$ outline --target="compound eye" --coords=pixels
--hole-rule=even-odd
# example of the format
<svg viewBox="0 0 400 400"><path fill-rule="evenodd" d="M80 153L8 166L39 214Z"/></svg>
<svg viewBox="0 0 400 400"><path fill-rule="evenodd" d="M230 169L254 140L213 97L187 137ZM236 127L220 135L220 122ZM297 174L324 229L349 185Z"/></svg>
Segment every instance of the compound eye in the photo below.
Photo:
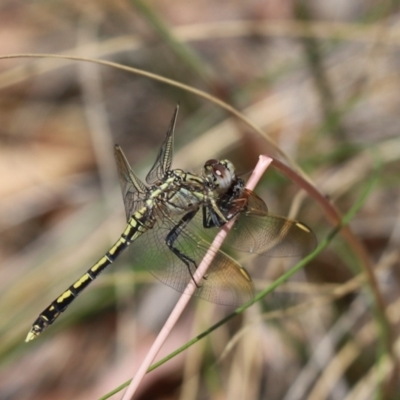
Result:
<svg viewBox="0 0 400 400"><path fill-rule="evenodd" d="M215 159L211 159L207 161L206 162L204 166L204 167L208 167L212 166L216 164L218 164L218 160Z"/></svg>

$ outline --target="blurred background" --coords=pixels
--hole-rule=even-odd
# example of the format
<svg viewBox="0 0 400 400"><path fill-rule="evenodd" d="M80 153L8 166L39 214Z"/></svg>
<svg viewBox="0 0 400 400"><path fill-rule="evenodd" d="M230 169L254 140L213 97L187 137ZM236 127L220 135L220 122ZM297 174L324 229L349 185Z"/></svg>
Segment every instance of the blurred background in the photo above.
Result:
<svg viewBox="0 0 400 400"><path fill-rule="evenodd" d="M400 56L400 13L398 1L356 0L351 2L326 0L174 1L5 1L0 4L0 54L35 53L65 54L109 60L164 76L209 93L240 110L308 174L319 190L344 214L356 203L380 164L379 180L350 225L373 263L380 296L387 307L385 315L377 315L377 298L372 295L359 258L340 235L300 273L273 293L146 377L136 399L400 399L400 384L396 378L400 300L399 276ZM214 103L181 89L135 74L96 64L65 60L16 58L0 61L0 289L0 399L98 399L132 376L179 296L134 263L134 254L124 254L42 336L26 345L24 339L38 313L106 252L124 229L125 215L113 155L114 142L122 147L136 173L143 178L154 160L177 102L181 105L176 132L174 166L195 171L209 158L229 157L243 174L252 170L260 153L273 151L267 140ZM311 226L321 242L332 228L322 208L310 197L298 195L300 188L271 167L256 190L273 213L293 216ZM233 310L193 298L159 356L165 356ZM297 261L290 259L264 260L254 272L256 290L266 287ZM390 330L381 330L385 320Z"/></svg>

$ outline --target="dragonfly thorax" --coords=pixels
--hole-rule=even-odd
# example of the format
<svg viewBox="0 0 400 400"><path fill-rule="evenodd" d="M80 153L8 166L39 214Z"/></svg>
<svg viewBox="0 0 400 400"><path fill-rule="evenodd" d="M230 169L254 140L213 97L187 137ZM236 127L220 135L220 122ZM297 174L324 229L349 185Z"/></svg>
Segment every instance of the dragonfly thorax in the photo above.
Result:
<svg viewBox="0 0 400 400"><path fill-rule="evenodd" d="M149 188L149 197L146 202L146 206L148 210L160 209L171 215L177 215L184 214L192 210L198 209L202 204L207 203L207 200L212 192L204 178L198 175L187 172L180 169L169 170L164 180Z"/></svg>

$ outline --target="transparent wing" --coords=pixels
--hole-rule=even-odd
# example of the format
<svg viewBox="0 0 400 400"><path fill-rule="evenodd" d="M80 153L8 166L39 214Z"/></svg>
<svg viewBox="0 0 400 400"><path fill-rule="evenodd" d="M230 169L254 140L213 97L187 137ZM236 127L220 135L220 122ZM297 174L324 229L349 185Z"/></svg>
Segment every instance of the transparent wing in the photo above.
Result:
<svg viewBox="0 0 400 400"><path fill-rule="evenodd" d="M161 148L160 149L155 162L146 177L146 182L149 184L153 184L161 180L170 169L172 164L173 154L173 147L174 131L178 113L179 109L179 104L176 107L167 132L166 137Z"/></svg>
<svg viewBox="0 0 400 400"><path fill-rule="evenodd" d="M238 250L253 253L262 254L266 256L282 257L305 256L314 250L316 246L316 239L314 233L304 224L294 220L289 220L286 217L251 211L247 211L240 215L230 232L224 244Z"/></svg>
<svg viewBox="0 0 400 400"><path fill-rule="evenodd" d="M117 144L114 150L114 154L117 166L119 180L122 192L127 221L128 221L130 217L135 211L143 206L143 202L146 196L147 189L145 185L136 175L132 170L121 148Z"/></svg>
<svg viewBox="0 0 400 400"><path fill-rule="evenodd" d="M243 193L241 198L235 201L244 200L246 205L236 220L225 241L224 245L236 250L269 256L280 257L303 256L309 254L316 246L317 242L314 233L304 224L297 221L288 219L282 216L269 214L265 202L253 192L246 189ZM207 237L214 237L217 228L205 229ZM196 224L199 225L198 218Z"/></svg>
<svg viewBox="0 0 400 400"><path fill-rule="evenodd" d="M199 237L189 228L185 228L174 242L174 247L189 260L187 264L171 251L166 244L166 237L178 222L179 218L172 219L165 217L154 227L136 240L131 246L134 252L135 262L150 271L158 280L180 292L183 292L209 247L209 243ZM197 283L198 287L195 295L211 302L226 305L239 305L251 299L254 293L252 281L246 271L233 259L219 250L207 272L207 276Z"/></svg>
<svg viewBox="0 0 400 400"><path fill-rule="evenodd" d="M247 210L255 212L268 213L268 208L265 202L256 194L250 190L246 189L245 188L242 194L242 198L246 200L247 208Z"/></svg>

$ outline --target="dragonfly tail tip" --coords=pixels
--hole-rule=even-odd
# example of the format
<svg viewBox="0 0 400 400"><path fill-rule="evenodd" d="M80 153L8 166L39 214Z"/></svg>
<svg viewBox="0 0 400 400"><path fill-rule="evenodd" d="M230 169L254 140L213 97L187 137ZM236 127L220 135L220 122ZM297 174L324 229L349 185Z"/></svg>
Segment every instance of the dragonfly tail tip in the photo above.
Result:
<svg viewBox="0 0 400 400"><path fill-rule="evenodd" d="M37 337L37 334L35 332L31 331L30 331L26 337L25 342L29 342L33 340Z"/></svg>

